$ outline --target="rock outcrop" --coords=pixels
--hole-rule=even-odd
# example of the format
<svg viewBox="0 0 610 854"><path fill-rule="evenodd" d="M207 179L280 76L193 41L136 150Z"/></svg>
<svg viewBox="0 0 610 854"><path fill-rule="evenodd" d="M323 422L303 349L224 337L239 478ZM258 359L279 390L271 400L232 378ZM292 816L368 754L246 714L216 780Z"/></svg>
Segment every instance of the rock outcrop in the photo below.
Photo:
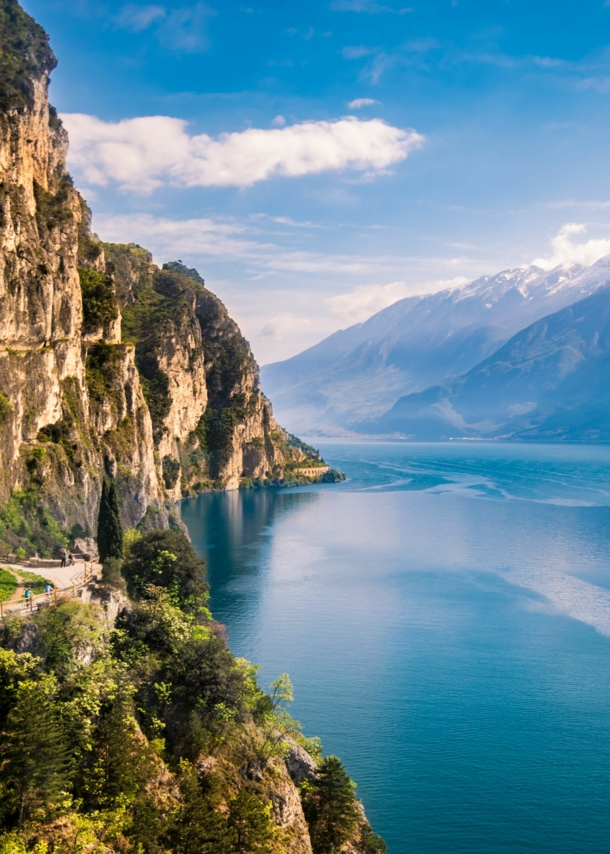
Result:
<svg viewBox="0 0 610 854"><path fill-rule="evenodd" d="M175 262L158 269L148 252L133 245L102 244L91 232L91 214L66 171L67 135L47 96L49 75L56 63L45 33L11 0L0 3L0 328L0 507L16 495L49 509L51 522L66 531L78 528L81 535L94 530L103 476L117 479L124 525L158 526L171 522L173 502L186 494L207 489L236 489L245 479L281 481L290 466L317 459L317 454L280 429L260 388L259 371L246 341L218 298L209 291L197 273ZM3 541L14 547L22 542L15 531Z"/></svg>

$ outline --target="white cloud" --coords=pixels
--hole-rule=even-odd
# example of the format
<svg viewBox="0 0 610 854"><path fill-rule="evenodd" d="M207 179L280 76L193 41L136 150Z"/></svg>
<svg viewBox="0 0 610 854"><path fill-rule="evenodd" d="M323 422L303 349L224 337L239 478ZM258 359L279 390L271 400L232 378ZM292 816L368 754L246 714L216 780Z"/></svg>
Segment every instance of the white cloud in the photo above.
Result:
<svg viewBox="0 0 610 854"><path fill-rule="evenodd" d="M357 46L347 46L342 49L342 55L347 59L358 59L372 54L376 52L377 48L373 47L369 47L362 45Z"/></svg>
<svg viewBox="0 0 610 854"><path fill-rule="evenodd" d="M335 274L370 274L384 266L387 260L379 257L363 257L348 255L334 255L290 249L262 239L259 230L246 224L202 218L195 218L187 220L172 220L147 214L111 216L97 215L95 222L96 230L104 240L112 242L132 241L149 248L157 259L164 261L169 258L186 257L213 258L245 263L257 269L276 273Z"/></svg>
<svg viewBox="0 0 610 854"><path fill-rule="evenodd" d="M285 117L281 115L277 115L271 122L272 126L277 127L283 127L286 125L286 121Z"/></svg>
<svg viewBox="0 0 610 854"><path fill-rule="evenodd" d="M567 266L578 264L585 266L591 265L603 257L610 254L610 239L600 238L592 239L579 243L573 242L572 236L585 233L587 227L583 224L573 223L566 223L551 241L552 255L548 257L541 257L534 260L532 264L546 270L550 270L561 265Z"/></svg>
<svg viewBox="0 0 610 854"><path fill-rule="evenodd" d="M305 122L278 129L248 129L242 132L224 133L214 139L206 134L189 135L186 121L164 116L133 118L114 123L83 114L64 114L62 118L70 135L70 165L84 184L104 186L114 180L122 189L146 193L165 184L182 187L209 186L247 186L277 176L295 177L347 169L360 172L378 172L398 163L423 144L425 138L415 131L396 128L378 119L365 121L349 116L336 121Z"/></svg>
<svg viewBox="0 0 610 854"><path fill-rule="evenodd" d="M377 100L369 98L359 98L353 100L347 104L349 109L360 109L364 107L379 104L381 103Z"/></svg>
<svg viewBox="0 0 610 854"><path fill-rule="evenodd" d="M606 94L610 93L610 77L590 77L581 80L578 84L578 88L586 90L595 90L602 94Z"/></svg>
<svg viewBox="0 0 610 854"><path fill-rule="evenodd" d="M448 280L439 280L415 284L399 281L393 282L386 285L368 285L360 286L349 292L328 298L326 302L334 316L340 319L343 324L350 325L363 322L381 310L404 298L462 286L468 282L467 278L461 276Z"/></svg>
<svg viewBox="0 0 610 854"><path fill-rule="evenodd" d="M121 29L125 29L135 32L140 32L147 29L153 24L165 18L167 13L164 7L157 5L151 5L141 6L131 3L124 6L121 10L115 22L116 26Z"/></svg>
<svg viewBox="0 0 610 854"><path fill-rule="evenodd" d="M171 49L189 53L205 51L209 46L209 39L207 33L207 24L210 17L217 14L215 10L211 8L201 0L193 6L178 8L172 11L159 29L159 37L162 44Z"/></svg>
<svg viewBox="0 0 610 854"><path fill-rule="evenodd" d="M314 326L312 319L299 315L289 313L273 316L262 328L259 333L262 338L271 338L277 341L282 341L292 336L296 333L308 332Z"/></svg>

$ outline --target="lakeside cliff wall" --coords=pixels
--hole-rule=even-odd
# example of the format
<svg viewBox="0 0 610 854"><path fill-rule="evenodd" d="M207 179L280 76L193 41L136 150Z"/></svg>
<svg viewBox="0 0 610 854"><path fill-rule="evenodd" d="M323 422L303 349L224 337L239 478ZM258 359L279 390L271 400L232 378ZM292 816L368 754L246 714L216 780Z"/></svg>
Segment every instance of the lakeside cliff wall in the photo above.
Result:
<svg viewBox="0 0 610 854"><path fill-rule="evenodd" d="M317 453L289 435L277 424L260 386L259 370L248 345L220 300L207 289L197 272L174 262L158 268L147 251L134 245L103 244L92 234L90 213L66 169L67 135L48 99L49 76L56 63L45 34L13 1L1 3L0 123L0 507L16 502L29 530L15 531L9 516L0 517L0 546L48 549L52 531L94 528L103 475L117 479L124 525L152 527L171 523L173 501L196 490L237 488L244 480L281 481L291 468L318 459Z"/></svg>

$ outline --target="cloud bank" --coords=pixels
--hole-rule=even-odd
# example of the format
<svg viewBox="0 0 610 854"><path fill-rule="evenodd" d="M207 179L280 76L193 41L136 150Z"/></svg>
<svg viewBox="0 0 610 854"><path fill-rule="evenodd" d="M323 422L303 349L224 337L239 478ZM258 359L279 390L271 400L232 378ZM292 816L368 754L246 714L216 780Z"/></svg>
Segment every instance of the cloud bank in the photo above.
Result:
<svg viewBox="0 0 610 854"><path fill-rule="evenodd" d="M583 234L586 230L586 225L577 223L566 223L551 241L552 255L548 257L541 257L536 259L531 263L545 270L550 270L561 265L570 266L576 264L584 266L589 266L610 253L610 239L600 238L578 243L573 242L572 237L578 234Z"/></svg>
<svg viewBox="0 0 610 854"><path fill-rule="evenodd" d="M312 121L274 129L248 129L241 132L225 133L213 138L205 134L189 135L186 121L164 116L157 116L126 119L117 123L106 122L87 114L63 114L62 118L70 135L70 166L87 185L105 186L112 182L129 191L147 193L164 185L184 187L245 187L276 176L297 177L329 171L348 170L371 173L380 172L398 163L423 144L425 137L413 130L396 128L379 119L362 120L349 116L334 122Z"/></svg>
<svg viewBox="0 0 610 854"><path fill-rule="evenodd" d="M437 291L455 288L465 284L469 281L466 277L460 276L453 279L429 281L416 284L398 281L383 285L362 285L349 292L340 294L326 299L326 303L335 317L340 318L343 324L351 325L357 323L362 323L381 310L407 297L419 296Z"/></svg>

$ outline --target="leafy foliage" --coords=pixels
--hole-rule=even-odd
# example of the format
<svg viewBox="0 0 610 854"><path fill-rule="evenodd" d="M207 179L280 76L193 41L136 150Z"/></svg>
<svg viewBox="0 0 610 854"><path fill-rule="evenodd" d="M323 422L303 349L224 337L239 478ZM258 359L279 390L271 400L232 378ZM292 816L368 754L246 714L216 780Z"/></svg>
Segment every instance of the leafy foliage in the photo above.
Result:
<svg viewBox="0 0 610 854"><path fill-rule="evenodd" d="M12 406L10 398L4 392L0 390L0 424L5 423L8 419L12 411Z"/></svg>
<svg viewBox="0 0 610 854"><path fill-rule="evenodd" d="M33 103L34 89L33 82L52 70L56 65L56 60L49 46L49 39L43 28L24 12L16 0L4 0L0 5L0 107L5 111L11 109L20 109Z"/></svg>
<svg viewBox="0 0 610 854"><path fill-rule="evenodd" d="M5 601L11 598L17 589L17 581L15 575L4 568L0 568L0 601Z"/></svg>
<svg viewBox="0 0 610 854"><path fill-rule="evenodd" d="M50 231L72 221L73 217L68 204L70 195L74 192L72 178L67 174L62 177L56 192L52 193L46 190L36 182L34 182L34 192L36 203L36 218L40 234L43 238L49 230Z"/></svg>
<svg viewBox="0 0 610 854"><path fill-rule="evenodd" d="M167 489L173 489L177 483L180 472L180 461L166 455L162 462L162 470L164 482Z"/></svg>
<svg viewBox="0 0 610 854"><path fill-rule="evenodd" d="M83 309L83 328L85 333L93 332L100 327L105 327L118 317L119 309L113 286L111 277L106 274L87 268L79 268L79 275L81 288Z"/></svg>
<svg viewBox="0 0 610 854"><path fill-rule="evenodd" d="M25 489L15 491L10 498L0 509L0 552L8 553L24 547L28 555L37 552L41 557L52 557L62 547L69 547L69 537L42 502L39 484L32 483Z"/></svg>
<svg viewBox="0 0 610 854"><path fill-rule="evenodd" d="M275 823L270 795L277 780L282 751L276 730L297 734L298 726L287 713L293 689L286 674L278 678L267 695L257 686L254 667L232 655L202 602L206 596L203 569L186 538L178 531L131 536L124 573L137 598L110 629L101 607L70 599L51 604L24 620L5 618L0 654L0 854L95 854L110 850L130 854L279 854L290 850L291 840ZM332 757L321 763L320 781L314 781L303 795L318 852L335 851L326 845L344 837L355 813L353 787L340 763ZM360 854L383 854L383 844L363 824L352 840ZM243 770L252 766L259 769L256 779ZM33 653L14 652L26 643Z"/></svg>
<svg viewBox="0 0 610 854"><path fill-rule="evenodd" d="M86 377L89 393L92 399L99 402L105 402L112 401L116 396L116 388L118 375L122 361L122 347L100 341L88 348L86 363Z"/></svg>
<svg viewBox="0 0 610 854"><path fill-rule="evenodd" d="M123 566L123 572L130 595L141 597L149 585L159 586L173 591L180 601L184 609L195 613L206 603L208 590L205 564L197 555L188 539L179 531L175 530L152 531L131 544L127 558Z"/></svg>

